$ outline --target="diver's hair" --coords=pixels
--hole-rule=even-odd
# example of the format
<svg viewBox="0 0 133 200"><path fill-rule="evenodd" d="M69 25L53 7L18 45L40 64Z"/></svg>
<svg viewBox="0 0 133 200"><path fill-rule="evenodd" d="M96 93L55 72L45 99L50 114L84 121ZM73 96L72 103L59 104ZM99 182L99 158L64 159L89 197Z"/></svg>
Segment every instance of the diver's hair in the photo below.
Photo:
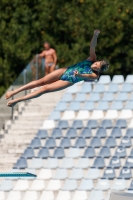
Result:
<svg viewBox="0 0 133 200"><path fill-rule="evenodd" d="M108 70L109 68L109 64L106 60L102 60L101 63L101 67L100 72L104 72Z"/></svg>
<svg viewBox="0 0 133 200"><path fill-rule="evenodd" d="M50 47L50 43L47 41L45 41L44 44L49 44Z"/></svg>

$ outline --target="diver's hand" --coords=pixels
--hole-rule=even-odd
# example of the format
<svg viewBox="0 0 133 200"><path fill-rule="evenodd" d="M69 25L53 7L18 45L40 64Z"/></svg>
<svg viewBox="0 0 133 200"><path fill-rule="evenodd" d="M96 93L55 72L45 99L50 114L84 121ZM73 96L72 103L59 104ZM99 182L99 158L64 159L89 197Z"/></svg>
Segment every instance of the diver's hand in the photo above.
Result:
<svg viewBox="0 0 133 200"><path fill-rule="evenodd" d="M98 35L97 36L100 34L100 30L94 30L94 35Z"/></svg>
<svg viewBox="0 0 133 200"><path fill-rule="evenodd" d="M79 72L76 70L74 72L75 77L76 76L80 76Z"/></svg>

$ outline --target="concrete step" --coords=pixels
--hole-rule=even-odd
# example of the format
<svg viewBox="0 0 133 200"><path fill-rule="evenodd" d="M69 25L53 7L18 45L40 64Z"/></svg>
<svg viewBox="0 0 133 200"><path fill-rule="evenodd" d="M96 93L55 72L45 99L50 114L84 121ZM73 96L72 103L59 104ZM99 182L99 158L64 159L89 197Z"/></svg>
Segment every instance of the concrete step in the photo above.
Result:
<svg viewBox="0 0 133 200"><path fill-rule="evenodd" d="M35 134L39 131L35 129L33 130L28 130L30 129L26 130L20 130L20 129L16 131L16 130L9 129L7 134L16 135L27 135L27 137L31 134Z"/></svg>

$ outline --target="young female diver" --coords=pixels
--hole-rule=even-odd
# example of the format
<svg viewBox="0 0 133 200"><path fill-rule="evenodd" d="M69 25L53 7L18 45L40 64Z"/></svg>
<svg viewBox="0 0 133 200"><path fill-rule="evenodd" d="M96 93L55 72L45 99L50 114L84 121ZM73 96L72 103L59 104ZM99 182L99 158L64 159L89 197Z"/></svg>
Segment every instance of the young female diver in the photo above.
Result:
<svg viewBox="0 0 133 200"><path fill-rule="evenodd" d="M90 55L87 59L77 63L71 66L66 68L62 68L58 69L38 80L34 81L31 82L13 91L7 92L6 95L6 99L8 99L14 95L22 91L35 88L36 87L42 86L37 90L31 93L19 98L13 99L15 100L11 100L6 104L10 107L12 107L19 102L31 99L36 98L46 93L58 91L66 88L78 82L83 80L86 81L94 80L98 78L100 72L103 72L109 69L109 65L106 60L98 61L96 59L95 49L97 42L97 38L100 32L99 30L95 30L94 33L90 46Z"/></svg>

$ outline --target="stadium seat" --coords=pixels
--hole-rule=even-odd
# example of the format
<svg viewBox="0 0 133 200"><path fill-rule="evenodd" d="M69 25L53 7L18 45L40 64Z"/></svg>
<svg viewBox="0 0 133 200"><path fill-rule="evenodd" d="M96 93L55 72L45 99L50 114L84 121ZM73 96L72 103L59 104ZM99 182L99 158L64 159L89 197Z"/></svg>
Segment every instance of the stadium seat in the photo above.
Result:
<svg viewBox="0 0 133 200"><path fill-rule="evenodd" d="M121 119L129 119L133 117L132 110L129 110L123 109L120 114L119 117Z"/></svg>
<svg viewBox="0 0 133 200"><path fill-rule="evenodd" d="M69 138L65 137L64 136L60 143L60 147L65 148L70 148L71 146L71 142Z"/></svg>
<svg viewBox="0 0 133 200"><path fill-rule="evenodd" d="M77 189L77 181L75 180L71 180L67 179L65 182L63 187L62 190L69 191L73 191Z"/></svg>
<svg viewBox="0 0 133 200"><path fill-rule="evenodd" d="M61 99L61 102L71 102L73 100L72 95L73 94L65 93Z"/></svg>
<svg viewBox="0 0 133 200"><path fill-rule="evenodd" d="M43 162L41 158L36 157L34 158L33 158L31 163L30 164L29 168L38 169L43 167Z"/></svg>
<svg viewBox="0 0 133 200"><path fill-rule="evenodd" d="M129 100L133 101L133 93L132 93L129 99Z"/></svg>
<svg viewBox="0 0 133 200"><path fill-rule="evenodd" d="M21 200L22 196L21 197L21 192L19 191L10 191L6 199L7 200Z"/></svg>
<svg viewBox="0 0 133 200"><path fill-rule="evenodd" d="M12 189L14 190L21 191L25 191L29 189L29 184L28 180L17 180L17 181L14 188Z"/></svg>
<svg viewBox="0 0 133 200"><path fill-rule="evenodd" d="M89 200L103 200L104 198L103 191L99 190L93 190L90 195Z"/></svg>
<svg viewBox="0 0 133 200"><path fill-rule="evenodd" d="M75 119L75 112L73 111L66 110L68 111L65 111L62 117L62 120L70 120Z"/></svg>
<svg viewBox="0 0 133 200"><path fill-rule="evenodd" d="M116 139L112 137L108 137L106 140L105 145L106 146L110 148L114 148L116 145Z"/></svg>
<svg viewBox="0 0 133 200"><path fill-rule="evenodd" d="M102 110L94 110L92 113L91 117L89 118L99 120L103 118L104 116L104 114Z"/></svg>
<svg viewBox="0 0 133 200"><path fill-rule="evenodd" d="M90 166L89 159L84 157L83 157L79 159L77 164L76 164L75 168L79 168L84 169L88 168Z"/></svg>
<svg viewBox="0 0 133 200"><path fill-rule="evenodd" d="M66 158L66 157L62 159L62 163L60 167L60 168L69 169L73 168L74 164L73 159L71 158Z"/></svg>
<svg viewBox="0 0 133 200"><path fill-rule="evenodd" d="M97 83L104 84L109 84L111 81L111 79L109 75L101 75L99 79L99 82Z"/></svg>
<svg viewBox="0 0 133 200"><path fill-rule="evenodd" d="M32 182L30 187L29 190L34 191L41 191L45 189L45 184L44 180L33 180L33 182Z"/></svg>
<svg viewBox="0 0 133 200"><path fill-rule="evenodd" d="M27 168L27 161L24 157L20 157L17 161L18 162L14 165L13 169L17 169L15 168L19 169L23 169Z"/></svg>
<svg viewBox="0 0 133 200"><path fill-rule="evenodd" d="M63 148L61 147L57 147L54 152L53 157L58 158L58 159L61 158L65 157L65 153Z"/></svg>
<svg viewBox="0 0 133 200"><path fill-rule="evenodd" d="M122 146L126 148L128 148L132 146L132 143L131 138L130 138L126 136L124 136L121 141L120 147L121 146Z"/></svg>
<svg viewBox="0 0 133 200"><path fill-rule="evenodd" d="M56 139L60 139L62 136L62 130L60 128L56 128L54 129L53 130L51 136L52 137Z"/></svg>
<svg viewBox="0 0 133 200"><path fill-rule="evenodd" d="M55 175L54 174L53 179L62 180L66 179L67 177L68 179L68 174L66 169L57 169Z"/></svg>
<svg viewBox="0 0 133 200"><path fill-rule="evenodd" d="M100 149L99 157L108 158L111 156L110 148L106 147L107 146L103 146L101 150Z"/></svg>
<svg viewBox="0 0 133 200"><path fill-rule="evenodd" d="M104 93L105 92L105 88L104 84L98 84L100 83L96 84L93 90L93 93Z"/></svg>
<svg viewBox="0 0 133 200"><path fill-rule="evenodd" d="M93 181L91 180L86 179L82 179L82 180L78 188L78 190L87 191L92 190L94 186L93 183Z"/></svg>
<svg viewBox="0 0 133 200"><path fill-rule="evenodd" d="M103 177L101 178L106 179L107 179L111 180L115 178L116 178L115 171L112 167L107 167L104 171Z"/></svg>
<svg viewBox="0 0 133 200"><path fill-rule="evenodd" d="M131 83L125 83L122 87L121 92L127 92L128 93L133 91L133 87Z"/></svg>
<svg viewBox="0 0 133 200"><path fill-rule="evenodd" d="M90 83L88 84L83 84L80 91L78 92L83 93L90 93L92 91L92 87Z"/></svg>
<svg viewBox="0 0 133 200"><path fill-rule="evenodd" d="M86 128L82 129L80 136L84 138L91 138L92 137L92 133L90 128L84 127Z"/></svg>
<svg viewBox="0 0 133 200"><path fill-rule="evenodd" d="M133 83L133 75L127 75L125 82L126 83Z"/></svg>
<svg viewBox="0 0 133 200"><path fill-rule="evenodd" d="M122 101L114 101L111 106L110 109L113 110L122 110L123 109L123 105Z"/></svg>
<svg viewBox="0 0 133 200"><path fill-rule="evenodd" d="M107 91L105 92L110 93L117 93L119 90L119 88L117 84L110 84Z"/></svg>
<svg viewBox="0 0 133 200"><path fill-rule="evenodd" d="M89 120L87 123L87 127L91 129L96 129L98 127L98 123L97 120Z"/></svg>
<svg viewBox="0 0 133 200"><path fill-rule="evenodd" d="M105 111L109 109L108 104L108 102L104 101L100 101L98 104L97 108L95 109L100 110L101 110Z"/></svg>
<svg viewBox="0 0 133 200"><path fill-rule="evenodd" d="M127 109L132 110L133 110L133 99L132 101L128 101L126 104L125 108L123 108L129 110Z"/></svg>
<svg viewBox="0 0 133 200"><path fill-rule="evenodd" d="M85 151L83 156L86 158L94 158L95 156L95 149L92 147L87 147L87 149Z"/></svg>
<svg viewBox="0 0 133 200"><path fill-rule="evenodd" d="M124 83L124 79L123 75L114 75L112 81L112 83L120 84Z"/></svg>
<svg viewBox="0 0 133 200"><path fill-rule="evenodd" d="M13 188L13 184L12 180L3 180L0 185L0 191L11 191Z"/></svg>
<svg viewBox="0 0 133 200"><path fill-rule="evenodd" d="M55 198L54 196L54 192L52 191L42 191L41 195L39 199L40 200L44 200L45 199L50 200L54 200Z"/></svg>
<svg viewBox="0 0 133 200"><path fill-rule="evenodd" d="M37 177L39 179L44 180L48 180L52 178L52 170L50 169L42 169L44 168L40 169L39 173Z"/></svg>
<svg viewBox="0 0 133 200"><path fill-rule="evenodd" d="M46 139L48 136L47 130L39 130L36 136L37 137L40 139Z"/></svg>
<svg viewBox="0 0 133 200"><path fill-rule="evenodd" d="M89 111L85 110L80 110L77 115L76 119L79 120L85 120L89 119L90 115Z"/></svg>
<svg viewBox="0 0 133 200"><path fill-rule="evenodd" d="M122 137L122 132L120 128L118 127L114 127L111 132L110 136L115 138L119 138Z"/></svg>
<svg viewBox="0 0 133 200"><path fill-rule="evenodd" d="M126 119L119 119L118 121L117 119L115 126L121 128L126 128L127 127L127 123Z"/></svg>
<svg viewBox="0 0 133 200"><path fill-rule="evenodd" d="M121 163L120 158L119 158L115 156L113 156L110 161L109 166L109 167L114 168L116 169L121 167Z"/></svg>
<svg viewBox="0 0 133 200"><path fill-rule="evenodd" d="M63 200L61 199L66 200L71 200L71 195L69 191L59 191L58 195L57 196L56 200Z"/></svg>
<svg viewBox="0 0 133 200"><path fill-rule="evenodd" d="M46 190L52 191L56 191L60 189L61 188L61 184L60 180L50 180L48 183L47 188L46 186Z"/></svg>
<svg viewBox="0 0 133 200"><path fill-rule="evenodd" d="M132 138L133 138L133 128L128 128L126 131L126 135L125 136Z"/></svg>
<svg viewBox="0 0 133 200"><path fill-rule="evenodd" d="M104 179L100 179L100 181L99 179L95 188L97 190L106 190L110 189L110 184L109 180Z"/></svg>
<svg viewBox="0 0 133 200"><path fill-rule="evenodd" d="M127 155L125 147L121 146L118 146L117 150L116 148L115 156L121 158L125 158Z"/></svg>
<svg viewBox="0 0 133 200"><path fill-rule="evenodd" d="M76 101L72 102L71 102L68 108L67 107L68 111L65 111L66 113L71 111L78 111L80 110L80 102L74 102ZM69 118L67 119L71 118L67 116L67 115L65 116ZM76 116L72 117L75 118L75 117ZM69 111L69 110L70 110L70 111Z"/></svg>
<svg viewBox="0 0 133 200"><path fill-rule="evenodd" d="M110 102L114 100L114 94L110 92L106 93L105 92L101 100L104 101Z"/></svg>
<svg viewBox="0 0 133 200"><path fill-rule="evenodd" d="M132 173L130 168L123 167L121 170L119 177L121 179L131 179L132 177Z"/></svg>
<svg viewBox="0 0 133 200"><path fill-rule="evenodd" d="M72 126L72 127L76 129L80 129L84 127L83 126L82 120L74 120Z"/></svg>
<svg viewBox="0 0 133 200"><path fill-rule="evenodd" d="M58 168L58 159L56 158L51 157L53 158L48 158L46 164L45 162L44 168L49 169L53 169Z"/></svg>
<svg viewBox="0 0 133 200"><path fill-rule="evenodd" d="M67 120L60 120L58 123L58 128L65 129L69 128L69 125Z"/></svg>
<svg viewBox="0 0 133 200"><path fill-rule="evenodd" d="M116 119L118 117L118 113L117 110L108 110L105 116L105 119Z"/></svg>
<svg viewBox="0 0 133 200"><path fill-rule="evenodd" d="M86 94L84 93L77 93L75 98L74 101L77 102L84 102L86 99Z"/></svg>
<svg viewBox="0 0 133 200"><path fill-rule="evenodd" d="M34 200L38 200L38 196L36 191L26 191L25 195L24 196L23 200L27 200L31 199Z"/></svg>
<svg viewBox="0 0 133 200"><path fill-rule="evenodd" d="M85 191L75 191L74 195L72 199L73 200L87 200L88 199L87 196L87 192Z"/></svg>
<svg viewBox="0 0 133 200"><path fill-rule="evenodd" d="M90 146L96 148L100 148L101 146L101 142L100 138L96 137L93 137L90 143Z"/></svg>
<svg viewBox="0 0 133 200"><path fill-rule="evenodd" d="M115 100L116 101L122 101L123 102L128 100L128 96L127 93L123 92L120 92L117 96Z"/></svg>
<svg viewBox="0 0 133 200"><path fill-rule="evenodd" d="M125 166L123 167L132 168L133 168L133 156L128 156L127 160L126 158Z"/></svg>
<svg viewBox="0 0 133 200"><path fill-rule="evenodd" d="M77 132L75 128L71 128L67 130L66 137L67 137L71 139L78 137L77 136Z"/></svg>
<svg viewBox="0 0 133 200"><path fill-rule="evenodd" d="M79 148L83 148L86 147L86 142L85 138L79 137L78 137L75 143L75 147Z"/></svg>
<svg viewBox="0 0 133 200"><path fill-rule="evenodd" d="M113 124L112 126L112 121L108 119L106 119L102 121L101 126L102 127L108 129L112 128Z"/></svg>
<svg viewBox="0 0 133 200"><path fill-rule="evenodd" d="M74 84L75 85L70 86L66 91L66 93L74 94L78 92L78 86Z"/></svg>
<svg viewBox="0 0 133 200"><path fill-rule="evenodd" d="M80 154L79 148L70 148L67 155L68 158L77 158L81 155Z"/></svg>
<svg viewBox="0 0 133 200"><path fill-rule="evenodd" d="M38 155L39 158L46 159L50 156L48 148L44 147L43 148L39 150Z"/></svg>
<svg viewBox="0 0 133 200"><path fill-rule="evenodd" d="M93 102L98 102L100 99L100 94L98 93L91 93L89 98L88 101Z"/></svg>
<svg viewBox="0 0 133 200"><path fill-rule="evenodd" d="M59 120L61 117L60 111L53 111L48 118L48 119L55 120Z"/></svg>
<svg viewBox="0 0 133 200"><path fill-rule="evenodd" d="M118 191L125 190L127 188L126 181L123 179L116 179L113 184L111 188L113 190L120 190Z"/></svg>
<svg viewBox="0 0 133 200"><path fill-rule="evenodd" d="M71 179L78 180L83 178L83 169L79 168L80 169L74 168L74 170L73 168L69 177L69 179Z"/></svg>
<svg viewBox="0 0 133 200"><path fill-rule="evenodd" d="M40 139L37 137L36 137L31 141L31 145L30 143L29 147L36 149L40 148L42 146L41 143Z"/></svg>
<svg viewBox="0 0 133 200"><path fill-rule="evenodd" d="M86 101L84 104L84 107L83 105L82 110L93 111L94 109L94 102L92 101L88 102L90 101Z"/></svg>
<svg viewBox="0 0 133 200"><path fill-rule="evenodd" d="M54 138L50 137L46 140L45 147L46 147L50 149L52 149L56 147L56 142Z"/></svg>
<svg viewBox="0 0 133 200"><path fill-rule="evenodd" d="M33 148L29 147L28 146L26 150L25 148L24 154L23 152L22 157L26 158L27 159L31 159L35 156L34 153Z"/></svg>
<svg viewBox="0 0 133 200"><path fill-rule="evenodd" d="M101 127L99 127L99 129L97 131L95 136L101 138L105 138L107 136L106 129Z"/></svg>
<svg viewBox="0 0 133 200"><path fill-rule="evenodd" d="M103 158L101 157L96 157L94 162L93 167L101 169L105 167L105 162Z"/></svg>
<svg viewBox="0 0 133 200"><path fill-rule="evenodd" d="M133 179L130 184L130 188L128 189L133 190Z"/></svg>
<svg viewBox="0 0 133 200"><path fill-rule="evenodd" d="M133 128L133 118L130 122L129 126L127 127L129 128Z"/></svg>
<svg viewBox="0 0 133 200"><path fill-rule="evenodd" d="M45 120L43 123L42 127L40 128L42 129L46 129L46 130L55 128L55 124L54 120Z"/></svg>
<svg viewBox="0 0 133 200"><path fill-rule="evenodd" d="M94 180L99 178L100 177L100 173L99 169L95 168L90 168L87 172L85 178L86 179L90 179Z"/></svg>

